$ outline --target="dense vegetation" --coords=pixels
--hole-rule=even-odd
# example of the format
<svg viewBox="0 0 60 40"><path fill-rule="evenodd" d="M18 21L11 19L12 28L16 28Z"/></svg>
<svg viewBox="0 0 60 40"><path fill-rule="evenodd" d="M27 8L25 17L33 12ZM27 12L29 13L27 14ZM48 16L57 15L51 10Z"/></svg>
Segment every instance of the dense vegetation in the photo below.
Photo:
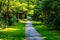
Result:
<svg viewBox="0 0 60 40"><path fill-rule="evenodd" d="M22 31L18 30L18 32L16 31L17 33L16 34L17 34L24 31L24 30L23 26L25 27L24 23L19 23L20 20L23 20L27 18L35 21L42 22L41 24L45 26L43 28L46 28L46 30L45 29L40 29L39 27L41 27L40 24L38 25L39 27L38 27L37 26L35 27L37 31L40 32L42 31L42 33L41 34L44 36L43 30L44 32L46 32L45 36L46 35L49 36L49 38L50 38L51 36L49 36L49 35L52 35L52 31L51 34L48 35L47 34L49 31L47 31L47 28L49 30L50 29L50 30L53 29L53 30L60 30L60 0L0 0L0 28L2 28L4 30L6 27L9 28L10 26L11 28L15 28L15 26L14 25L17 25L16 27L17 27L18 29L20 28ZM16 36L14 33L15 33L15 31L13 33L9 34L10 32L7 32L8 37L11 37L13 35L13 36ZM4 36L4 34L6 34L5 32L2 31L2 32L0 32L2 36L0 36L1 39ZM54 39L53 40L56 40L55 38L57 37L54 37L54 34L53 37L54 37ZM10 38L11 40L13 40L13 38ZM46 40L51 40L51 39L46 39ZM15 23L18 23L18 24L15 24ZM24 34L22 33L24 37ZM21 40L17 38L18 40ZM57 38L57 39L60 40L60 39ZM20 26L18 24L20 24ZM35 25L37 25L36 23ZM21 29L22 27L23 29ZM6 38L6 35L5 35ZM29 18L29 17L31 17ZM39 31L39 30L41 30ZM21 34L20 35L21 36ZM22 25L23 25L23 26ZM46 26L46 27L45 27ZM20 31L20 32L19 31ZM13 34L14 34L14 35ZM18 36L18 35L17 35Z"/></svg>
<svg viewBox="0 0 60 40"><path fill-rule="evenodd" d="M29 4L28 0L27 1L25 0L0 0L0 25L3 29L4 28L8 25L10 25L10 26L14 24L16 21L17 23L19 19L23 19L27 18L27 15L30 14L32 15L34 11L33 10L33 9L35 5L34 4L33 5L31 1ZM29 10L29 8L30 8L30 9Z"/></svg>
<svg viewBox="0 0 60 40"><path fill-rule="evenodd" d="M38 4L35 9L36 9L34 15L34 19L37 20L41 21L46 25L51 26L49 27L54 27L56 29L60 29L60 24L59 26L60 22L60 10L59 12L60 8L60 1L58 0L40 0L42 1L38 1Z"/></svg>
<svg viewBox="0 0 60 40"><path fill-rule="evenodd" d="M19 19L23 19L27 18L27 16L33 17L31 18L34 20L41 21L42 22L46 25L51 26L56 29L60 29L60 24L59 26L60 22L60 1L58 0L0 0L0 23L1 27L2 25L6 26L7 25L11 25L15 23L13 22L18 22Z"/></svg>
<svg viewBox="0 0 60 40"><path fill-rule="evenodd" d="M40 22L34 21L32 21L33 27L40 33L38 34L42 34L41 35L44 39L45 40L60 40L60 31L54 30L49 29L51 28L46 28L48 27L44 25Z"/></svg>

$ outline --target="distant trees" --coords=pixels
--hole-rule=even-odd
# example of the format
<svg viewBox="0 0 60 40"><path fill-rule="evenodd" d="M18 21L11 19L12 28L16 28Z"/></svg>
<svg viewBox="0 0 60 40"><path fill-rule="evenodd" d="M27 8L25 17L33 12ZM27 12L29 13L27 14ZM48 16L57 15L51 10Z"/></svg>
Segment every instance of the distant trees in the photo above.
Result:
<svg viewBox="0 0 60 40"><path fill-rule="evenodd" d="M44 23L50 26L52 26L56 28L56 29L60 29L60 24L59 26L60 22L60 1L58 0L42 0L40 1L38 0L38 4L40 4L36 6L35 11L33 18L36 20L42 21Z"/></svg>
<svg viewBox="0 0 60 40"><path fill-rule="evenodd" d="M13 25L15 23L13 22L18 22L19 19L23 19L27 18L27 15L31 16L33 19L34 20L40 21L44 23L45 24L52 26L54 26L57 30L59 28L60 30L60 24L59 26L60 22L60 0L2 0L4 1L0 0L0 26L1 24L4 25Z"/></svg>

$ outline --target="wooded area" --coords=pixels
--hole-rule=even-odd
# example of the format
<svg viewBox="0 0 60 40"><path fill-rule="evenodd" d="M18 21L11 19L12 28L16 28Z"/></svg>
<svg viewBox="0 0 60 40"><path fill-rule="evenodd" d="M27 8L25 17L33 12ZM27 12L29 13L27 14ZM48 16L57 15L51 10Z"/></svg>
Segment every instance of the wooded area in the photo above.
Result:
<svg viewBox="0 0 60 40"><path fill-rule="evenodd" d="M9 25L13 25L15 23L13 22L18 22L19 19L23 19L27 18L27 16L33 17L32 18L33 20L40 21L44 23L46 25L54 27L52 28L60 29L60 0L0 0L0 25L2 26L6 25L4 26ZM4 28L3 26L2 28Z"/></svg>
<svg viewBox="0 0 60 40"><path fill-rule="evenodd" d="M46 36L43 34L43 31L46 32L46 35L47 35L48 31L46 31L46 30L54 30L54 31L59 31L60 34L60 0L0 0L0 27L1 29L9 28L9 27L12 28L12 27L14 28L14 27L18 29L18 28L21 28L21 30L19 30L19 32L16 33L16 34L14 34L15 32L13 34L11 33L13 36L17 34L20 33L21 36L21 33L23 34L24 37L24 33L23 32L25 29L24 29L25 28L25 22L26 22L26 19L31 20L32 21L35 21L31 23L33 24L36 29L39 32L39 30L40 30L40 32L42 32L41 34L43 34L43 36ZM39 29L39 27L41 27L40 25L42 24L42 25L44 25L44 26L42 26L42 29ZM23 22L21 23L20 20L23 20L24 21L24 23ZM46 39L46 40L54 40L54 39ZM16 27L14 25L18 25ZM43 28L46 28L43 30ZM34 22L36 22L36 24ZM37 24L39 25L37 26ZM24 28L22 26L24 26ZM20 31L22 32L20 33ZM18 40L20 40L19 38ZM0 34L3 35L3 34ZM19 25L19 24L21 24ZM40 26L38 27L38 26ZM47 29L45 30L45 29ZM2 33L0 32L0 33ZM52 32L51 33L52 34ZM40 23L39 23L40 22ZM33 23L34 23L34 24ZM38 24L39 23L39 24ZM40 24L41 23L41 24ZM35 26L36 25L36 26ZM14 34L14 35L13 35ZM19 36L20 37L20 36ZM59 36L60 37L60 36ZM17 37L18 38L18 37ZM49 37L50 38L50 37ZM12 40L13 40L13 39ZM15 39L14 39L15 40ZM58 40L59 40L59 39Z"/></svg>

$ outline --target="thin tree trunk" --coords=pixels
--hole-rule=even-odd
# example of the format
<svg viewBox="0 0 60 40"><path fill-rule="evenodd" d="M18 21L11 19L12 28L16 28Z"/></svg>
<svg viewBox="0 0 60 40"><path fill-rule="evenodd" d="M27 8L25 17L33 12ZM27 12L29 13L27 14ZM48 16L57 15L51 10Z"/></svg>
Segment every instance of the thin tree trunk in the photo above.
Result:
<svg viewBox="0 0 60 40"><path fill-rule="evenodd" d="M1 14L2 6L2 2L0 2L0 12Z"/></svg>

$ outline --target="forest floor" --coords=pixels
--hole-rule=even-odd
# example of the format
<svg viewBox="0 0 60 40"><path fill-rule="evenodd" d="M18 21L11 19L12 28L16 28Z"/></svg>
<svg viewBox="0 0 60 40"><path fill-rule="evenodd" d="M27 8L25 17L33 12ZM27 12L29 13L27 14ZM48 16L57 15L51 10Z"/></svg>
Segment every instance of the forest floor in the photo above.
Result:
<svg viewBox="0 0 60 40"><path fill-rule="evenodd" d="M60 40L60 31L55 30L51 30L48 28L47 30L47 26L44 25L40 22L32 21L33 26L39 33L40 34L42 35L45 40Z"/></svg>
<svg viewBox="0 0 60 40"><path fill-rule="evenodd" d="M35 30L31 22L32 21L26 21L26 30L25 28L26 31L25 32L26 40L44 40L40 34Z"/></svg>
<svg viewBox="0 0 60 40"><path fill-rule="evenodd" d="M25 38L25 23L22 23L18 22L20 23L15 23L15 25L11 26L8 27L10 28L1 29L0 32L0 40L24 40Z"/></svg>

